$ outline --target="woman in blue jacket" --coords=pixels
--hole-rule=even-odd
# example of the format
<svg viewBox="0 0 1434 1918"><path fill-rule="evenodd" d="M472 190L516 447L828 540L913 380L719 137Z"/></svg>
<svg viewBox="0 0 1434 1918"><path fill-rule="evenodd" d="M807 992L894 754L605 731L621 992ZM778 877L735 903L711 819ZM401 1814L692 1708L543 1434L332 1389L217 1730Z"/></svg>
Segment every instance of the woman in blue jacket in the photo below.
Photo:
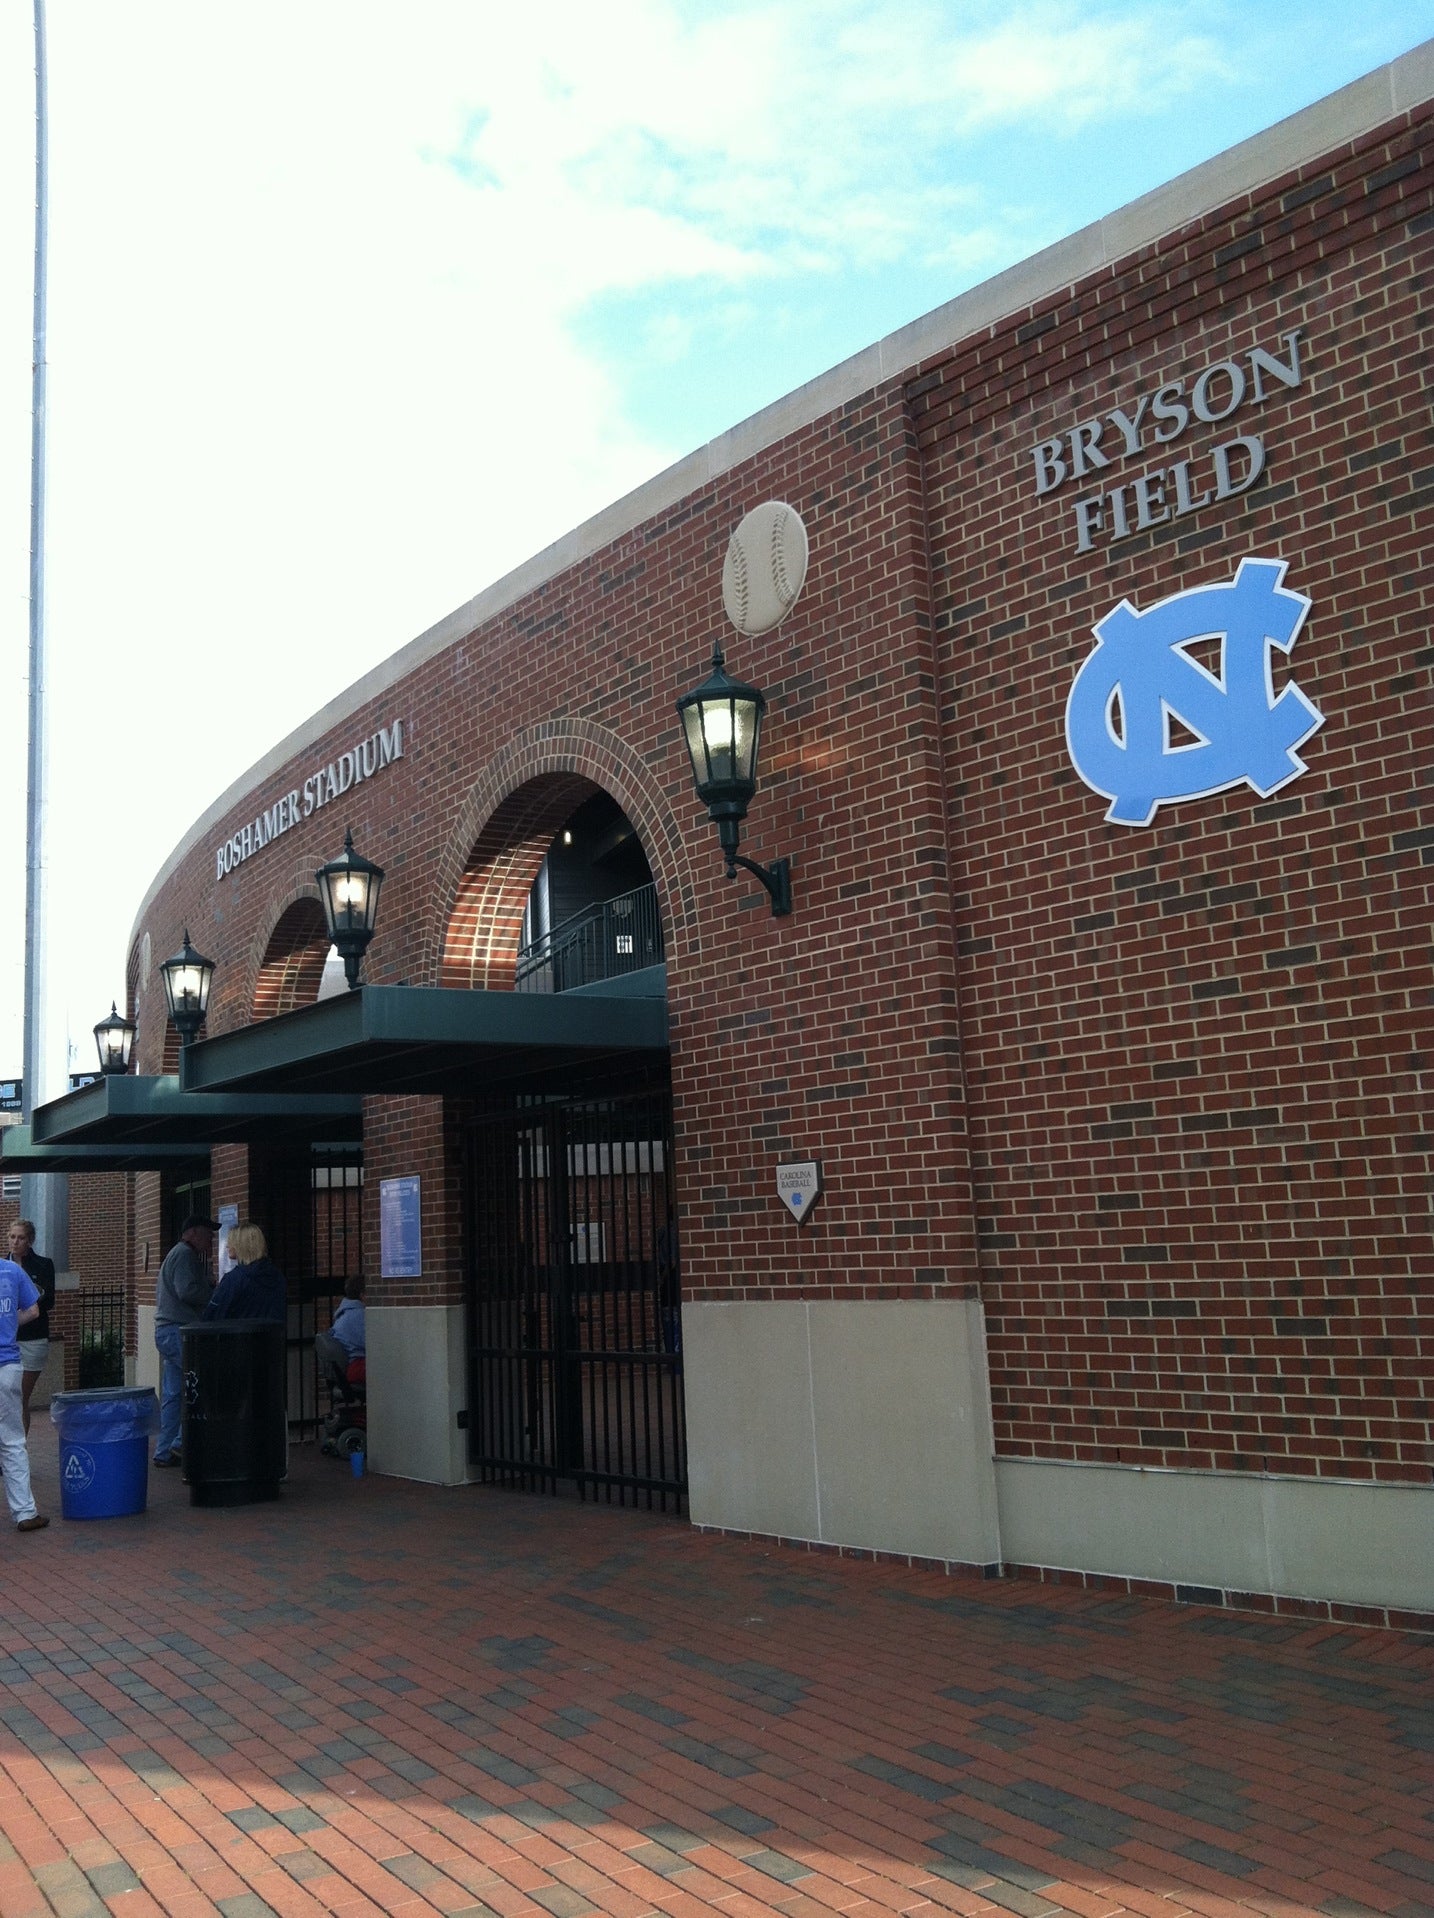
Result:
<svg viewBox="0 0 1434 1918"><path fill-rule="evenodd" d="M267 1320L283 1324L287 1321L286 1284L282 1271L267 1257L267 1244L260 1226L246 1221L232 1228L227 1240L229 1252L236 1262L217 1284L202 1314L205 1321L230 1319Z"/></svg>

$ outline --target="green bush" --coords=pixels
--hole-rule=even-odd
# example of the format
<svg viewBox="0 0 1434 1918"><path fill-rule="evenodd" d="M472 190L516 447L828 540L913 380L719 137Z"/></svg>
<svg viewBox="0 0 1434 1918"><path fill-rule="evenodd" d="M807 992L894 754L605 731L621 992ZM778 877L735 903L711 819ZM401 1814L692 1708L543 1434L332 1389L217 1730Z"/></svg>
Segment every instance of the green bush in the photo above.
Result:
<svg viewBox="0 0 1434 1918"><path fill-rule="evenodd" d="M124 1358L121 1334L117 1331L103 1332L86 1332L82 1338L79 1357L79 1389L93 1389L124 1385Z"/></svg>

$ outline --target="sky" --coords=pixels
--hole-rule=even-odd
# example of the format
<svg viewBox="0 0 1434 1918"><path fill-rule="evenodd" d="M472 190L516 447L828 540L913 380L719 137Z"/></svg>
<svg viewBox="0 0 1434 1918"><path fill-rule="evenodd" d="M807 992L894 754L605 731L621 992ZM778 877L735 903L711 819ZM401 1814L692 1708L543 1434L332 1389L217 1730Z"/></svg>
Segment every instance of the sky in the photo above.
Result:
<svg viewBox="0 0 1434 1918"><path fill-rule="evenodd" d="M190 823L236 778L328 699L517 564L716 433L965 289L1434 35L1434 0L717 0L532 0L521 10L489 0L48 0L51 169L47 586L46 1034L40 1097L95 1064L91 1027L123 993L129 929L151 879ZM20 1073L22 1051L34 94L31 6L7 0L0 25L0 681L8 692L0 871L11 936L0 952L0 1078Z"/></svg>

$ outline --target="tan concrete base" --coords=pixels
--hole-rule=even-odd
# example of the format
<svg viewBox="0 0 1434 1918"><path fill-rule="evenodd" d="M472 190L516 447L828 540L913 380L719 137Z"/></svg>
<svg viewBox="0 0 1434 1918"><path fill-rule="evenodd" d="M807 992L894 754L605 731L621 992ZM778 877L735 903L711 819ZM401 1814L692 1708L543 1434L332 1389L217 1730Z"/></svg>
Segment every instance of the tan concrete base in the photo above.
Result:
<svg viewBox="0 0 1434 1918"><path fill-rule="evenodd" d="M1004 1460L995 1465L1004 1553L1008 1562L1395 1609L1428 1610L1434 1597L1434 1488Z"/></svg>
<svg viewBox="0 0 1434 1918"><path fill-rule="evenodd" d="M446 1485L461 1483L468 1479L466 1433L457 1427L457 1413L466 1403L463 1307L388 1307L369 1305L366 1314L369 1466L375 1472Z"/></svg>
<svg viewBox="0 0 1434 1918"><path fill-rule="evenodd" d="M141 1388L152 1387L158 1395L160 1383L160 1360L154 1341L155 1325L155 1306L140 1304L137 1309L137 1353L132 1357L126 1356L126 1383Z"/></svg>
<svg viewBox="0 0 1434 1918"><path fill-rule="evenodd" d="M683 1322L691 1518L698 1524L983 1565L1000 1559L982 1311L977 1301L948 1302L821 1302L684 1305Z"/></svg>

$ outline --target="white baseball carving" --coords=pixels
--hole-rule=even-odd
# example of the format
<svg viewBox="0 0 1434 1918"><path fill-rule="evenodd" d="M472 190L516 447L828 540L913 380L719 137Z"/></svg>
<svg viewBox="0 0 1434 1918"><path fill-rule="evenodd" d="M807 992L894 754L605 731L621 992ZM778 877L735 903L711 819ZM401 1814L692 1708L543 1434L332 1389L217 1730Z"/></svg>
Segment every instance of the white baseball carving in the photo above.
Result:
<svg viewBox="0 0 1434 1918"><path fill-rule="evenodd" d="M723 569L723 599L727 615L738 632L747 636L759 636L775 628L789 613L802 588L807 571L809 544L804 522L794 508L777 500L759 505L746 514L731 537Z"/></svg>

